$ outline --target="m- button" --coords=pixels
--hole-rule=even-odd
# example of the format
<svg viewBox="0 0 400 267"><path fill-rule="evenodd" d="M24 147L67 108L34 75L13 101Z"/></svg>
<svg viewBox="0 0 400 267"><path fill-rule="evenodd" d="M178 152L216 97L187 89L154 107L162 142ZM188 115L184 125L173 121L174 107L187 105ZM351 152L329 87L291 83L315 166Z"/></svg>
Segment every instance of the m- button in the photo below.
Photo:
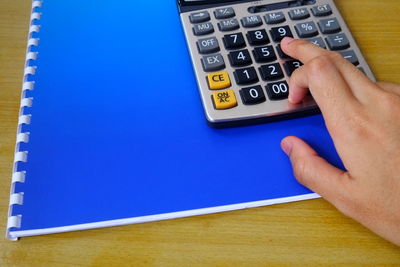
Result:
<svg viewBox="0 0 400 267"><path fill-rule="evenodd" d="M209 87L211 90L215 90L224 89L231 86L231 82L229 76L227 72L217 72L219 73L214 73L208 74L207 78L209 86Z"/></svg>

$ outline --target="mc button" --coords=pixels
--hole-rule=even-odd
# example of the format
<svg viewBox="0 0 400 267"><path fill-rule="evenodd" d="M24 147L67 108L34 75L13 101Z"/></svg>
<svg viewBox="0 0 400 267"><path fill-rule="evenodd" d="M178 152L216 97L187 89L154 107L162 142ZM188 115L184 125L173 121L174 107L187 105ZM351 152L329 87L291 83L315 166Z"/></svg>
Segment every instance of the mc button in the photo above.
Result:
<svg viewBox="0 0 400 267"><path fill-rule="evenodd" d="M231 86L231 82L229 76L227 72L217 72L219 73L214 73L208 74L207 78L209 86L209 87L211 90L215 90L224 89Z"/></svg>
<svg viewBox="0 0 400 267"><path fill-rule="evenodd" d="M237 106L237 100L233 90L229 89L230 90L219 91L212 94L212 98L214 103L215 108L218 110L220 110L232 108Z"/></svg>

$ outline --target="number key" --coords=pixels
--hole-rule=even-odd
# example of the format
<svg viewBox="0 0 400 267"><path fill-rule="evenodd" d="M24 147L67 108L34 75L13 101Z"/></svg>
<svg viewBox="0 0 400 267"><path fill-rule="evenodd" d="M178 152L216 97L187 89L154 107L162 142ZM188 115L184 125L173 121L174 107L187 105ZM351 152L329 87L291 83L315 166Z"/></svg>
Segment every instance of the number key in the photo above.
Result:
<svg viewBox="0 0 400 267"><path fill-rule="evenodd" d="M243 88L244 89L240 90L240 94L244 104L249 105L257 104L266 101L266 97L261 86L253 86L255 87Z"/></svg>
<svg viewBox="0 0 400 267"><path fill-rule="evenodd" d="M289 87L287 83L288 82L283 81L281 82L271 83L267 84L266 88L268 96L271 100L280 100L288 98L289 92Z"/></svg>
<svg viewBox="0 0 400 267"><path fill-rule="evenodd" d="M225 35L223 39L226 49L235 49L244 47L246 44L242 33L237 33L235 34L231 34Z"/></svg>
<svg viewBox="0 0 400 267"><path fill-rule="evenodd" d="M256 71L253 67L248 68L240 69L239 69L234 72L234 74L237 84L240 85L251 84L259 81Z"/></svg>
<svg viewBox="0 0 400 267"><path fill-rule="evenodd" d="M282 69L279 63L275 63L273 64L260 66L260 72L263 79L264 80L275 80L283 78L284 76Z"/></svg>
<svg viewBox="0 0 400 267"><path fill-rule="evenodd" d="M280 27L276 27L271 29L270 31L272 38L275 42L279 42L285 37L293 37L293 35L289 27L290 26L284 26Z"/></svg>
<svg viewBox="0 0 400 267"><path fill-rule="evenodd" d="M290 56L283 52L282 47L281 49L280 43L279 46L278 44L276 48L278 53L278 54L280 58L285 60L286 59L292 59Z"/></svg>
<svg viewBox="0 0 400 267"><path fill-rule="evenodd" d="M259 30L255 31L249 31L247 35L248 40L251 45L259 45L268 44L270 41L267 34L266 30Z"/></svg>
<svg viewBox="0 0 400 267"><path fill-rule="evenodd" d="M253 53L256 61L260 63L273 61L277 59L275 52L272 46L267 46L263 47L258 47L254 49Z"/></svg>
<svg viewBox="0 0 400 267"><path fill-rule="evenodd" d="M235 67L238 66L245 66L253 63L249 52L247 51L249 50L239 50L241 51L236 51L229 53L229 58L231 65Z"/></svg>
<svg viewBox="0 0 400 267"><path fill-rule="evenodd" d="M284 63L285 69L287 73L288 76L290 77L296 69L300 68L303 64L300 61L296 60L292 60L290 61L286 61L288 62Z"/></svg>

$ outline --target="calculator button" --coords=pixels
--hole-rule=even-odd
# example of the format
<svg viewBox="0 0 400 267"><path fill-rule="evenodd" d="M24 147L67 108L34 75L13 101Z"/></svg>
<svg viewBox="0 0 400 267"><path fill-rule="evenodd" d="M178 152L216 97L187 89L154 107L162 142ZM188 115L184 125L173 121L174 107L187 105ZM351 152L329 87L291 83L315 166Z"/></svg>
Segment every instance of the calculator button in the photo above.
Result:
<svg viewBox="0 0 400 267"><path fill-rule="evenodd" d="M240 27L239 23L237 19L228 19L230 20L226 20L220 21L218 24L218 28L219 26L220 31L230 31L239 29Z"/></svg>
<svg viewBox="0 0 400 267"><path fill-rule="evenodd" d="M231 18L235 16L235 12L233 8L227 7L229 8L221 8L214 11L214 16L215 14L216 19L224 19Z"/></svg>
<svg viewBox="0 0 400 267"><path fill-rule="evenodd" d="M300 68L303 64L300 61L296 60L292 60L284 63L284 65L287 75L290 77L296 69Z"/></svg>
<svg viewBox="0 0 400 267"><path fill-rule="evenodd" d="M241 20L243 25L243 27L248 28L252 27L256 27L262 25L262 21L260 16L248 16L250 17L246 17Z"/></svg>
<svg viewBox="0 0 400 267"><path fill-rule="evenodd" d="M244 47L246 44L242 33L234 33L236 34L231 34L225 35L223 39L225 47L228 49L235 49Z"/></svg>
<svg viewBox="0 0 400 267"><path fill-rule="evenodd" d="M248 105L252 105L261 103L266 101L266 97L261 86L255 86L253 87L243 88L240 92L241 97L244 104Z"/></svg>
<svg viewBox="0 0 400 267"><path fill-rule="evenodd" d="M197 42L197 46L200 53L203 54L207 54L217 52L220 50L218 40L214 37L211 38L201 39Z"/></svg>
<svg viewBox="0 0 400 267"><path fill-rule="evenodd" d="M314 37L316 38L306 39L305 40L310 42L322 48L326 49L326 47L325 43L321 37Z"/></svg>
<svg viewBox="0 0 400 267"><path fill-rule="evenodd" d="M340 27L339 23L336 18L331 18L333 19L326 19L322 20L318 23L322 33L325 34L329 34L336 33L341 31L341 27Z"/></svg>
<svg viewBox="0 0 400 267"><path fill-rule="evenodd" d="M192 13L190 16L190 19L191 23L199 23L206 22L210 20L210 15L207 11L203 11L203 12Z"/></svg>
<svg viewBox="0 0 400 267"><path fill-rule="evenodd" d="M286 21L285 14L284 16L283 12L276 12L272 13L266 14L264 18L265 18L267 24L278 24Z"/></svg>
<svg viewBox="0 0 400 267"><path fill-rule="evenodd" d="M240 69L239 69L234 72L234 74L237 84L242 85L251 84L259 81L256 71L253 67L248 68Z"/></svg>
<svg viewBox="0 0 400 267"><path fill-rule="evenodd" d="M300 8L296 9L289 11L289 15L292 20L300 20L305 19L310 17L310 14L307 8Z"/></svg>
<svg viewBox="0 0 400 267"><path fill-rule="evenodd" d="M197 37L198 36L209 34L214 32L214 28L212 24L209 21L208 23L204 23L195 25L193 28L194 33Z"/></svg>
<svg viewBox="0 0 400 267"><path fill-rule="evenodd" d="M250 31L247 34L247 36L248 40L251 45L259 45L268 44L270 41L267 34L266 30L262 29L264 30Z"/></svg>
<svg viewBox="0 0 400 267"><path fill-rule="evenodd" d="M285 37L293 37L293 35L289 27L290 26L284 26L280 27L276 27L271 29L270 31L272 38L275 42L279 42Z"/></svg>
<svg viewBox="0 0 400 267"><path fill-rule="evenodd" d="M229 89L230 90L219 91L212 94L213 104L214 102L214 107L218 110L220 110L232 108L237 106L237 100L235 94L233 90Z"/></svg>
<svg viewBox="0 0 400 267"><path fill-rule="evenodd" d="M326 40L327 43L329 48L332 50L342 50L346 49L350 47L350 44L348 39L345 34L341 33L342 34L332 35L327 37Z"/></svg>
<svg viewBox="0 0 400 267"><path fill-rule="evenodd" d="M293 59L282 51L284 50L282 50L280 45L279 44L276 48L279 56L280 58L285 60L286 59Z"/></svg>
<svg viewBox="0 0 400 267"><path fill-rule="evenodd" d="M327 16L332 14L332 10L329 4L324 4L326 5L320 5L312 8L312 13L313 11L314 16L320 17L321 16Z"/></svg>
<svg viewBox="0 0 400 267"><path fill-rule="evenodd" d="M241 51L236 51L229 53L228 57L232 66L235 67L240 66L244 66L252 64L252 60L249 52L247 51L249 50L239 50Z"/></svg>
<svg viewBox="0 0 400 267"><path fill-rule="evenodd" d="M207 79L209 87L212 90L216 90L223 89L227 88L231 86L231 82L229 76L227 72L219 72L217 73L212 73L207 75Z"/></svg>
<svg viewBox="0 0 400 267"><path fill-rule="evenodd" d="M284 77L284 75L281 67L279 63L275 63L273 64L260 66L260 72L263 80L267 80L267 81L280 79Z"/></svg>
<svg viewBox="0 0 400 267"><path fill-rule="evenodd" d="M295 27L297 33L300 38L305 38L312 37L318 35L318 30L315 23L313 22L305 22L303 23L297 24Z"/></svg>
<svg viewBox="0 0 400 267"><path fill-rule="evenodd" d="M272 46L267 46L263 47L258 47L253 50L253 52L256 62L261 63L265 62L269 62L273 61L277 59L275 52Z"/></svg>
<svg viewBox="0 0 400 267"><path fill-rule="evenodd" d="M280 100L288 98L289 92L289 87L287 83L288 82L282 81L281 82L271 83L267 84L266 88L268 96L270 100Z"/></svg>
<svg viewBox="0 0 400 267"><path fill-rule="evenodd" d="M354 51L353 50L349 50L349 51L340 52L342 56L354 65L356 66L359 65L359 61Z"/></svg>
<svg viewBox="0 0 400 267"><path fill-rule="evenodd" d="M204 70L204 71L208 72L213 71L217 71L225 68L225 66L226 66L223 58L222 55L218 54L214 54L216 55L205 56L201 59L202 63Z"/></svg>

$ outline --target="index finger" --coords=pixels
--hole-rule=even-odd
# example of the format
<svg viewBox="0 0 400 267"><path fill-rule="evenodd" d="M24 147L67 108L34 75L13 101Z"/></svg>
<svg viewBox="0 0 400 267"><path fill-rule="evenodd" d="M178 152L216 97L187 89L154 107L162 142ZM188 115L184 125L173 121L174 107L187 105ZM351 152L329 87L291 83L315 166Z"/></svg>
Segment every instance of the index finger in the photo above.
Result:
<svg viewBox="0 0 400 267"><path fill-rule="evenodd" d="M281 47L284 52L288 55L294 58L298 59L304 64L319 56L326 55L328 55L328 50L321 48L318 46L313 44L313 43L303 40L296 40L292 38L284 38L281 42Z"/></svg>

